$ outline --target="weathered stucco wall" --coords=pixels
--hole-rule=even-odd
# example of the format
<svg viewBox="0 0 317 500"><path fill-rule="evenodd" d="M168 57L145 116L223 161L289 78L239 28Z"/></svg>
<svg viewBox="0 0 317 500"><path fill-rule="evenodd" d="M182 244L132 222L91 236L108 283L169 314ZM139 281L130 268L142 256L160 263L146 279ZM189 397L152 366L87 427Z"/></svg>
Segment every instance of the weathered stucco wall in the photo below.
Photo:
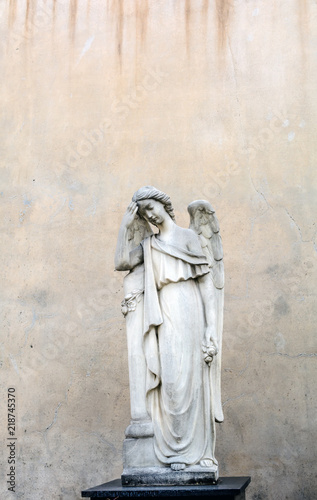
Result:
<svg viewBox="0 0 317 500"><path fill-rule="evenodd" d="M23 499L79 499L81 490L120 476L123 433L129 422L129 394L124 320L121 316L122 276L114 271L113 260L119 223L135 189L151 183L171 195L179 224L188 227L187 204L202 197L213 204L220 220L225 254L226 277L223 364L223 398L225 421L218 429L217 450L221 475L252 475L249 500L315 499L316 413L313 403L313 385L316 380L314 345L316 325L316 239L316 44L317 3L313 0L133 0L20 0L1 1L1 182L2 237L1 242L2 297L1 358L1 430L3 453L1 472L1 499L15 498L6 488L8 467L6 388L16 387L17 409L16 497Z"/></svg>

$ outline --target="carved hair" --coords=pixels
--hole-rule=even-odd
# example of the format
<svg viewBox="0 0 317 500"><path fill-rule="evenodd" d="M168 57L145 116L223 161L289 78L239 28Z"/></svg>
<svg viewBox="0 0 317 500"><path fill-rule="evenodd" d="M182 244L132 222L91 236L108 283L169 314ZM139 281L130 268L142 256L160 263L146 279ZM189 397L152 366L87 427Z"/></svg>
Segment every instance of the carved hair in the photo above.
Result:
<svg viewBox="0 0 317 500"><path fill-rule="evenodd" d="M142 200L151 199L158 201L163 204L165 210L171 218L174 222L175 220L174 210L169 196L152 186L144 186L135 192L132 198L132 201L137 202Z"/></svg>

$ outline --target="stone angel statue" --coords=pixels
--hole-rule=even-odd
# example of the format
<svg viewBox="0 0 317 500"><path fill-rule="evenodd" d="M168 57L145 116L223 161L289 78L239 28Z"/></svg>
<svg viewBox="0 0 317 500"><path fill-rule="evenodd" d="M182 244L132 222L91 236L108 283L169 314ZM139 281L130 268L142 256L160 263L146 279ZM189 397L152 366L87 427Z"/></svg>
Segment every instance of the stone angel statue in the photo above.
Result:
<svg viewBox="0 0 317 500"><path fill-rule="evenodd" d="M131 407L131 424L127 427L124 445L124 469L122 477L123 484L185 484L189 482L215 482L218 477L218 465L215 456L215 422L223 420L220 387L221 354L223 319L223 296L224 278L222 246L218 221L211 205L206 201L194 201L188 207L190 218L190 229L185 229L176 225L172 204L168 195L151 186L145 186L135 192L121 223L115 259L116 271L129 271L124 280L125 297L122 303L122 311L126 318L129 364Z"/></svg>

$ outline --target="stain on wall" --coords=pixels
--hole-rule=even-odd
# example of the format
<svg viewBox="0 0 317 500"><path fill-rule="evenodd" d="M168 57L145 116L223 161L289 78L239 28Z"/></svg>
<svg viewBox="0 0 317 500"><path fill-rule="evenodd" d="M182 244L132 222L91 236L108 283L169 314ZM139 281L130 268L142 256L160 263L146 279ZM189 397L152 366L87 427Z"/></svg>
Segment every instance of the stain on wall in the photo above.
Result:
<svg viewBox="0 0 317 500"><path fill-rule="evenodd" d="M215 5L217 17L217 33L218 49L221 53L225 48L227 36L229 28L230 18L232 11L234 7L234 3L230 0L216 0Z"/></svg>
<svg viewBox="0 0 317 500"><path fill-rule="evenodd" d="M72 43L74 40L76 32L77 11L78 9L77 4L77 0L70 0L69 3L69 32Z"/></svg>
<svg viewBox="0 0 317 500"><path fill-rule="evenodd" d="M11 30L13 26L15 21L16 15L16 3L14 0L10 0L9 5L9 13L8 26Z"/></svg>

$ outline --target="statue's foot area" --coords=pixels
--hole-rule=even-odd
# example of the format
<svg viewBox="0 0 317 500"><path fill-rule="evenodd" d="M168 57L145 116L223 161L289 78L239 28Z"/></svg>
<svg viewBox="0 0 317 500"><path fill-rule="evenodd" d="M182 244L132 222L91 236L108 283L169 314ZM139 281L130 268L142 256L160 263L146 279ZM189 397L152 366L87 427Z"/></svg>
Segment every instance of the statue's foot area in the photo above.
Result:
<svg viewBox="0 0 317 500"><path fill-rule="evenodd" d="M217 462L218 461L214 461L211 459L202 459L200 462L200 466L206 468L214 468L218 465Z"/></svg>
<svg viewBox="0 0 317 500"><path fill-rule="evenodd" d="M185 469L186 465L183 463L172 463L171 465L171 469L175 471L180 471Z"/></svg>

